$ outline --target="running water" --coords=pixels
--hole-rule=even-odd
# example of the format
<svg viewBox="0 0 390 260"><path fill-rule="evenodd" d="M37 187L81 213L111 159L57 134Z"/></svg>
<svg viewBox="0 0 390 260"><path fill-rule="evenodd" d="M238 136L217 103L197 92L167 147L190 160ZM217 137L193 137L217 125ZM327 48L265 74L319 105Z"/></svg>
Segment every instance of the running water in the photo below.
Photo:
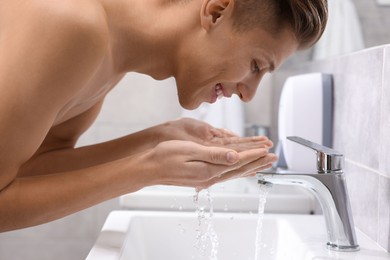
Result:
<svg viewBox="0 0 390 260"><path fill-rule="evenodd" d="M260 185L259 205L258 210L258 217L256 233L255 248L255 260L260 260L261 255L262 241L262 229L263 225L264 211L266 200L268 193L270 187L266 185Z"/></svg>
<svg viewBox="0 0 390 260"><path fill-rule="evenodd" d="M207 201L206 205L202 205L199 201L200 194L201 192L197 190L195 195L193 196L193 200L196 207L196 211L198 224L196 243L194 247L200 251L197 257L192 257L192 259L205 259L207 251L210 247L210 254L207 260L218 260L218 250L219 242L218 237L214 229L213 222L213 202L209 189L205 190L205 194ZM254 260L261 260L262 238L262 229L263 225L264 211L266 200L270 186L264 185L260 185L259 203L258 210L258 216L256 232L255 247L255 256ZM207 208L209 209L207 213Z"/></svg>
<svg viewBox="0 0 390 260"><path fill-rule="evenodd" d="M209 209L208 215L206 211L206 206L200 205L199 200L200 191L197 190L193 198L196 207L196 211L198 220L197 239L195 246L199 251L198 259L204 259L208 246L208 242L210 243L211 247L210 255L208 259L211 260L217 260L219 240L217 235L214 229L213 222L213 203L211 195L208 189L206 191L207 205Z"/></svg>

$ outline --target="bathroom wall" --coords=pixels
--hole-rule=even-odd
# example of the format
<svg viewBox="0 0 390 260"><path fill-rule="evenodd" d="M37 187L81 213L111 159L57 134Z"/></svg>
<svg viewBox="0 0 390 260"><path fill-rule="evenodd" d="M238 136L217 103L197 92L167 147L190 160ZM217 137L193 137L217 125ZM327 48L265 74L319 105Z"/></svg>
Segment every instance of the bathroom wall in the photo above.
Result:
<svg viewBox="0 0 390 260"><path fill-rule="evenodd" d="M390 153L390 115L390 47L386 46L364 51L334 59L310 63L312 50L307 50L299 53L287 61L272 77L273 100L271 122L272 141L277 141L277 113L280 95L283 84L288 76L304 73L321 71L321 72L333 73L336 87L335 98L334 147L344 153L346 157L346 169L348 185L355 223L360 229L386 249L390 251ZM390 6L378 6L375 0L354 0L355 5L360 19L364 41L367 48L390 43L390 31L384 28L390 28Z"/></svg>
<svg viewBox="0 0 390 260"><path fill-rule="evenodd" d="M312 63L306 63L284 72L276 77L275 81L283 83L287 76L311 72L320 72L333 74L334 79L334 133L333 147L344 154L346 162L345 169L353 214L356 226L386 249L390 251L390 44L361 51L340 57Z"/></svg>
<svg viewBox="0 0 390 260"><path fill-rule="evenodd" d="M371 47L383 44L389 43L390 39L390 31L385 28L389 28L390 24L390 6L382 6L377 4L377 0L353 0L356 7L361 24L364 39L366 47Z"/></svg>

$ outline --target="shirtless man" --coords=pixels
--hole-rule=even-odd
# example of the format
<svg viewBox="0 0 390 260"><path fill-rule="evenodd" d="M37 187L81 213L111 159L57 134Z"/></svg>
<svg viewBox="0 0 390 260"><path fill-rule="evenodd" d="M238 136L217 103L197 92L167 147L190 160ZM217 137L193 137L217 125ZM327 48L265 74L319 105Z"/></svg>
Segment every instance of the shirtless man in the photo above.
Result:
<svg viewBox="0 0 390 260"><path fill-rule="evenodd" d="M203 188L224 180L248 175L271 166L277 157L267 151L273 145L266 137L239 138L228 132L194 120L183 119L166 123L109 142L74 149L77 139L93 122L99 112L105 96L128 71L147 74L158 80L175 77L179 102L185 109L194 109L204 102L214 103L219 96L229 97L235 93L245 102L251 100L263 75L275 69L293 53L316 42L324 30L327 15L326 0L134 0L10 0L0 2L0 232L44 223L59 218L101 202L152 185L177 185Z"/></svg>

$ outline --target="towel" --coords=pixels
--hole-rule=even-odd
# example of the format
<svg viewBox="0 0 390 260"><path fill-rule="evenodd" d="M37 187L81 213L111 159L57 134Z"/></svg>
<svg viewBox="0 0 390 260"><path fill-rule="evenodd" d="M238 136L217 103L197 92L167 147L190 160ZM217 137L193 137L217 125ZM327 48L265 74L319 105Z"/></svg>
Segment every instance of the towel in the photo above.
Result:
<svg viewBox="0 0 390 260"><path fill-rule="evenodd" d="M364 43L360 24L354 3L350 0L328 0L329 17L327 26L321 38L314 47L313 60L322 59L352 52L363 49L364 47Z"/></svg>

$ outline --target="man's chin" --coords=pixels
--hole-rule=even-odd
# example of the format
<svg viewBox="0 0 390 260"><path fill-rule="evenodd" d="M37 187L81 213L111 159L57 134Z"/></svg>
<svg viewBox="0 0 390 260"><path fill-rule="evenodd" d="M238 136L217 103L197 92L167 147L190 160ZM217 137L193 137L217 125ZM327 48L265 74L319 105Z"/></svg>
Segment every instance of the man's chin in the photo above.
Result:
<svg viewBox="0 0 390 260"><path fill-rule="evenodd" d="M179 102L182 108L186 109L187 110L194 110L198 108L202 103L198 103L190 102L180 101L179 99Z"/></svg>

